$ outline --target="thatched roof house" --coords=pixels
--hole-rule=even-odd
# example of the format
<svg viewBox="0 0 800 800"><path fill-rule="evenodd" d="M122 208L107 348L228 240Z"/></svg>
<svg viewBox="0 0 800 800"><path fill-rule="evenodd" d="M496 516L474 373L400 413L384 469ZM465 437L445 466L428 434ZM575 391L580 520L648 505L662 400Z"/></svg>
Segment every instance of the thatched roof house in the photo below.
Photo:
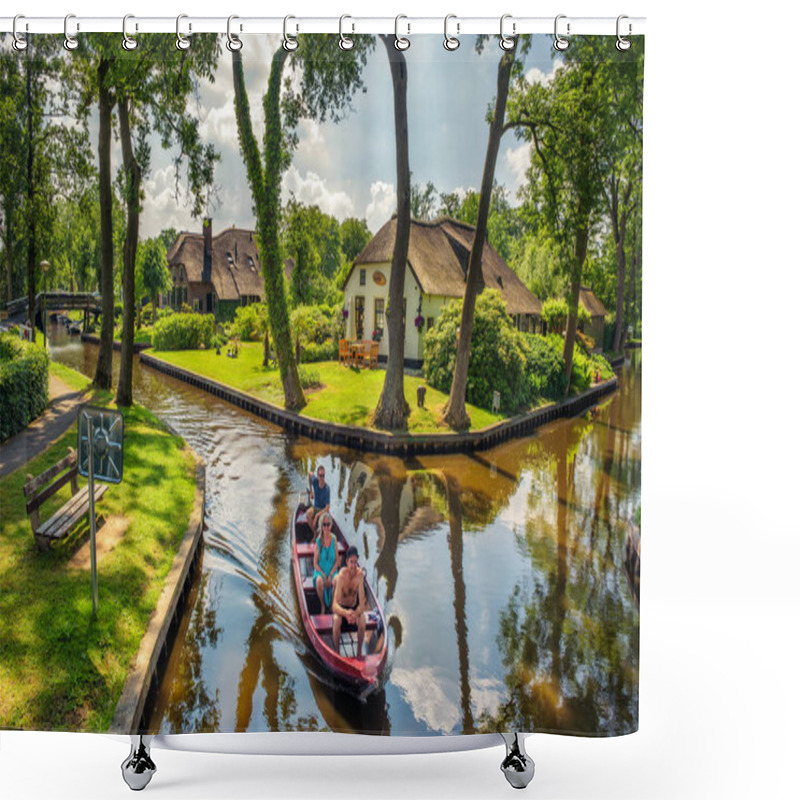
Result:
<svg viewBox="0 0 800 800"><path fill-rule="evenodd" d="M581 286L579 292L579 304L589 313L591 320L589 325L584 332L593 338L595 342L595 350L602 350L604 337L605 318L607 311L603 304L589 287Z"/></svg>
<svg viewBox="0 0 800 800"><path fill-rule="evenodd" d="M223 319L232 316L236 306L264 300L264 285L254 231L230 227L213 237L211 219L204 219L202 233L181 232L167 253L168 264L173 277L173 290L164 299L166 304L178 309L184 302L201 313L214 313ZM289 258L284 266L288 278L294 265Z"/></svg>
<svg viewBox="0 0 800 800"><path fill-rule="evenodd" d="M405 350L407 363L419 365L423 357L423 334L434 322L446 301L464 296L470 248L474 235L474 227L449 218L442 218L431 222L411 220L405 289ZM348 311L347 338L370 338L374 332L384 329L389 279L396 235L397 220L394 215L378 232L357 257L345 283L345 307ZM482 266L485 285L500 292L516 325L524 330L532 330L541 313L541 303L527 288L487 241L484 246ZM385 357L388 353L388 338L382 336L379 353ZM422 317L422 325L417 327L414 320Z"/></svg>

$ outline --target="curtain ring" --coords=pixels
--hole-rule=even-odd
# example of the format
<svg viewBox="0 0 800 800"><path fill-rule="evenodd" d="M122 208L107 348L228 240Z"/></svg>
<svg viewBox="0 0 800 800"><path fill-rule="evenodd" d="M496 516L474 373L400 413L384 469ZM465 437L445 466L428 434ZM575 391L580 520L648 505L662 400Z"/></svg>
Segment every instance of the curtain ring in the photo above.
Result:
<svg viewBox="0 0 800 800"><path fill-rule="evenodd" d="M234 52L241 50L243 45L241 38L237 35L232 33L232 21L240 18L235 15L228 16L227 27L227 41L226 46L229 51Z"/></svg>
<svg viewBox="0 0 800 800"><path fill-rule="evenodd" d="M354 40L351 38L344 35L343 28L344 20L353 18L349 15L345 14L340 17L339 26L339 34L340 38L339 43L339 47L344 51L350 51L354 46ZM355 27L351 25L351 29Z"/></svg>
<svg viewBox="0 0 800 800"><path fill-rule="evenodd" d="M69 20L76 18L76 14L66 14L64 21L64 39L63 46L68 51L73 51L79 47L79 41L73 36L69 34L68 27Z"/></svg>
<svg viewBox="0 0 800 800"><path fill-rule="evenodd" d="M621 52L629 50L631 46L631 43L629 39L623 37L620 32L621 26L621 21L629 18L625 15L621 15L617 18L616 29L617 38L616 47ZM631 31L631 26L629 22L628 28L629 36Z"/></svg>
<svg viewBox="0 0 800 800"><path fill-rule="evenodd" d="M28 46L27 38L22 36L17 29L18 21L21 19L26 19L24 15L19 14L13 17L12 33L13 37L12 46L18 53L26 50ZM26 33L27 31L27 22L26 24Z"/></svg>
<svg viewBox="0 0 800 800"><path fill-rule="evenodd" d="M407 19L407 15L398 15L395 19L395 40L394 45L397 50L404 51L410 47L410 40L405 37L401 37L399 33L399 23L401 19ZM410 25L407 25L408 31L410 34Z"/></svg>
<svg viewBox="0 0 800 800"><path fill-rule="evenodd" d="M457 50L460 45L460 42L457 36L460 32L460 22L456 21L456 36L450 36L448 33L448 23L450 19L457 19L456 14L449 14L445 17L444 24L444 38L443 45L445 49L451 52Z"/></svg>
<svg viewBox="0 0 800 800"><path fill-rule="evenodd" d="M501 17L500 24L500 47L505 51L509 51L515 48L516 42L514 35L516 32L516 23L512 21L512 36L507 36L504 32L504 21L507 19L512 18L512 14L505 14Z"/></svg>
<svg viewBox="0 0 800 800"><path fill-rule="evenodd" d="M558 28L559 19L565 19L568 17L563 14L556 15L554 26L554 41L553 45L556 50L563 53L569 46L569 41L565 38L559 35ZM567 26L567 34L570 34L570 24L568 21Z"/></svg>
<svg viewBox="0 0 800 800"><path fill-rule="evenodd" d="M283 43L283 47L286 51L291 52L295 51L298 48L299 44L297 36L290 36L288 32L288 24L289 20L294 20L297 18L291 15L287 15L284 19L283 30L283 34L284 38ZM299 30L299 26L296 25L296 30Z"/></svg>
<svg viewBox="0 0 800 800"><path fill-rule="evenodd" d="M138 45L136 39L129 36L127 32L127 20L136 18L132 14L128 14L123 17L122 31L123 35L122 47L127 51L133 51ZM138 24L135 28L138 29Z"/></svg>
<svg viewBox="0 0 800 800"><path fill-rule="evenodd" d="M180 28L181 20L188 18L188 14L179 14L176 19L176 48L181 51L188 50L191 44L191 40L182 34ZM189 27L191 31L191 22Z"/></svg>

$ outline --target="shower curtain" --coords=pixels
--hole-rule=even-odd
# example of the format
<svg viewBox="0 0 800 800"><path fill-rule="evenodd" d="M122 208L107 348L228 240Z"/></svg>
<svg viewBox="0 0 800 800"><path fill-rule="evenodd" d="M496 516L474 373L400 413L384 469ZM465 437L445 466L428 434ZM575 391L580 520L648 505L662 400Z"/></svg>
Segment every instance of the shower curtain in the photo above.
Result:
<svg viewBox="0 0 800 800"><path fill-rule="evenodd" d="M245 35L229 22L229 35L183 34L78 34L5 36L0 45L0 206L4 312L0 340L2 638L0 644L0 728L116 732L334 731L409 736L535 731L611 737L638 727L639 578L641 507L641 236L643 36L628 42L604 36L494 35L372 35ZM72 496L86 484L88 466L73 456L83 404L124 417L124 470L120 483L96 482L96 537L91 534L91 508Z"/></svg>

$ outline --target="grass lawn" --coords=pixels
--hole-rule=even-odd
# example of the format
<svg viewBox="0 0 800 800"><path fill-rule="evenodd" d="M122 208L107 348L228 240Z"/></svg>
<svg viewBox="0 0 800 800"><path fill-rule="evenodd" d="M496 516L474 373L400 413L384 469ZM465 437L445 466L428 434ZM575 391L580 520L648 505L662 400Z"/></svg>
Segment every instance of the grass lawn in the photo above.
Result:
<svg viewBox="0 0 800 800"><path fill-rule="evenodd" d="M110 486L97 508L98 516L128 520L123 537L98 563L99 607L97 619L93 621L90 571L70 568L68 560L88 534L88 520L84 520L66 544L43 554L37 550L25 508L22 488L27 472L37 475L64 456L76 438L75 425L43 454L0 481L0 728L107 731L134 657L191 514L195 487L193 457L181 438L171 435L156 418L140 405L125 409L125 446L123 483ZM47 519L70 495L67 485L40 508L41 518ZM110 394L97 392L89 399L96 405L113 405Z"/></svg>
<svg viewBox="0 0 800 800"><path fill-rule="evenodd" d="M344 368L336 360L303 365L301 369L318 373L323 388L304 391L308 403L302 414L309 417L344 424L372 428L371 416L378 401L385 377L385 370L354 369ZM219 357L211 350L161 351L147 353L177 366L200 374L281 407L284 401L282 386L277 368L266 369L261 364L263 353L261 343L241 343L238 359L227 358L224 347ZM449 428L440 422L441 413L448 396L428 385L423 378L406 376L404 383L406 398L411 409L408 425L411 433L450 432ZM473 429L479 429L505 418L468 404ZM425 409L418 408L416 402L416 388L424 384L427 388Z"/></svg>
<svg viewBox="0 0 800 800"><path fill-rule="evenodd" d="M60 363L51 360L49 363L49 373L63 380L70 388L80 391L84 391L91 385L92 380L83 374Z"/></svg>
<svg viewBox="0 0 800 800"><path fill-rule="evenodd" d="M134 333L134 343L143 343L150 344L153 331L153 325L142 325L141 328L135 328ZM122 335L122 326L120 325L114 329L114 340L120 342Z"/></svg>

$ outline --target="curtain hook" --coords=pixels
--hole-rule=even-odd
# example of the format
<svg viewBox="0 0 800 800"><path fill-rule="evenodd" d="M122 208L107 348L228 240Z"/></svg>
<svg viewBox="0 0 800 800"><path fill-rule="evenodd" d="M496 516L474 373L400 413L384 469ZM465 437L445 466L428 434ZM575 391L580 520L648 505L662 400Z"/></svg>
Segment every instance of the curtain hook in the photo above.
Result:
<svg viewBox="0 0 800 800"><path fill-rule="evenodd" d="M227 27L227 41L226 45L228 50L232 52L238 51L242 49L243 44L240 36L232 33L232 21L240 18L235 15L228 16Z"/></svg>
<svg viewBox="0 0 800 800"><path fill-rule="evenodd" d="M410 46L410 40L405 37L401 37L399 33L399 23L401 19L407 19L407 15L398 15L395 19L395 40L394 45L397 50L402 51L407 50ZM410 33L410 24L407 24L407 32Z"/></svg>
<svg viewBox="0 0 800 800"><path fill-rule="evenodd" d="M283 34L284 38L283 42L283 46L286 51L293 52L298 48L299 44L296 34L294 36L290 36L288 32L288 24L289 20L294 20L297 18L291 15L287 15L284 19L283 30ZM299 31L299 26L296 24L296 31Z"/></svg>
<svg viewBox="0 0 800 800"><path fill-rule="evenodd" d="M566 19L568 15L560 14L556 16L554 26L554 41L553 45L556 50L562 52L569 47L569 41L558 33L558 24L560 19ZM570 34L570 24L568 21L567 26L567 34Z"/></svg>
<svg viewBox="0 0 800 800"><path fill-rule="evenodd" d="M460 32L460 22L456 21L456 36L450 36L448 33L448 24L450 19L457 19L456 14L449 14L445 17L444 24L444 38L443 45L445 49L451 52L457 50L460 45L460 41L457 37Z"/></svg>
<svg viewBox="0 0 800 800"><path fill-rule="evenodd" d="M129 19L135 19L134 15L128 14L123 17L122 31L123 35L122 47L127 51L133 51L138 45L136 39L129 36L127 32L127 23ZM138 30L138 24L135 25L135 30Z"/></svg>
<svg viewBox="0 0 800 800"><path fill-rule="evenodd" d="M182 18L183 19L189 18L187 14L179 14L176 19L176 49L183 51L188 50L191 44L191 40L182 34L180 27ZM191 22L188 29L191 31Z"/></svg>
<svg viewBox="0 0 800 800"><path fill-rule="evenodd" d="M630 49L631 43L629 39L625 38L621 35L621 21L625 19L630 19L625 15L621 15L617 18L616 29L617 38L616 47L619 51L626 51ZM629 22L628 27L628 33L630 36L631 30L631 25Z"/></svg>
<svg viewBox="0 0 800 800"><path fill-rule="evenodd" d="M516 33L516 23L512 21L512 36L507 36L504 32L504 23L506 19L512 18L512 14L505 14L501 17L500 24L500 47L507 52L515 48L516 42L514 36Z"/></svg>
<svg viewBox="0 0 800 800"><path fill-rule="evenodd" d="M79 41L69 33L68 28L69 19L76 19L76 14L66 14L64 21L64 39L63 46L68 51L73 51L79 47ZM76 32L80 27L76 25Z"/></svg>
<svg viewBox="0 0 800 800"><path fill-rule="evenodd" d="M22 36L17 29L19 19L26 19L24 15L19 14L13 17L12 33L13 37L12 46L16 51L21 52L27 49L28 45L27 38ZM25 24L27 35L27 21Z"/></svg>
<svg viewBox="0 0 800 800"><path fill-rule="evenodd" d="M354 46L354 40L351 38L344 35L343 29L344 21L347 19L352 19L351 15L345 14L340 17L339 26L339 34L340 38L339 43L340 48L345 51L351 50ZM354 25L351 24L351 30L354 30Z"/></svg>

